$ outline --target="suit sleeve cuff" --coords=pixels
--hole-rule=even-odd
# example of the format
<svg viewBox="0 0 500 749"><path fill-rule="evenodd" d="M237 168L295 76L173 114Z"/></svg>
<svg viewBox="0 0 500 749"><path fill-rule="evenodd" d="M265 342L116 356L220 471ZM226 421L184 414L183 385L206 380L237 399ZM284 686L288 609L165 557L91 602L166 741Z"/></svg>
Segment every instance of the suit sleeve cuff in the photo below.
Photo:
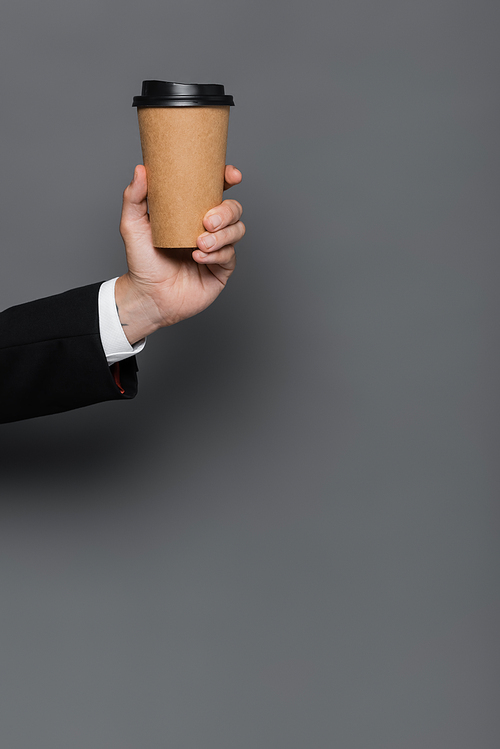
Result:
<svg viewBox="0 0 500 749"><path fill-rule="evenodd" d="M115 300L115 295L114 291L117 278L115 278L102 283L98 296L99 327L102 344L108 364L110 365L133 356L143 350L147 339L143 339L132 346L127 339L124 333L119 318Z"/></svg>

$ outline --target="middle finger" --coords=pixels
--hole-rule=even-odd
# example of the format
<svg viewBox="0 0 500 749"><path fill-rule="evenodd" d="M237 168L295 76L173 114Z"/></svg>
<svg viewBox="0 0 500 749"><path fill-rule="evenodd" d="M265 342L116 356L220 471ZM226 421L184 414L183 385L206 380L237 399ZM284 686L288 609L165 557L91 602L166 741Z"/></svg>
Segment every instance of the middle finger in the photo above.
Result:
<svg viewBox="0 0 500 749"><path fill-rule="evenodd" d="M229 199L224 201L219 205L209 211L205 216L203 220L203 224L208 231L214 231L235 223L241 218L242 212L242 205L236 200Z"/></svg>

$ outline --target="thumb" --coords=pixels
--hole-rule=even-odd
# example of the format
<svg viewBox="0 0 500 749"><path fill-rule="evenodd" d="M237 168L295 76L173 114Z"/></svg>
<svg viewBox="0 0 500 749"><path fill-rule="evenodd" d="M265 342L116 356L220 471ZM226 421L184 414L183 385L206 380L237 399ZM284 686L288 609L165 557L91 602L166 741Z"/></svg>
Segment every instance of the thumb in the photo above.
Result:
<svg viewBox="0 0 500 749"><path fill-rule="evenodd" d="M122 222L134 221L141 218L147 214L147 184L146 169L142 164L135 167L133 178L131 182L126 188L123 195L122 218Z"/></svg>

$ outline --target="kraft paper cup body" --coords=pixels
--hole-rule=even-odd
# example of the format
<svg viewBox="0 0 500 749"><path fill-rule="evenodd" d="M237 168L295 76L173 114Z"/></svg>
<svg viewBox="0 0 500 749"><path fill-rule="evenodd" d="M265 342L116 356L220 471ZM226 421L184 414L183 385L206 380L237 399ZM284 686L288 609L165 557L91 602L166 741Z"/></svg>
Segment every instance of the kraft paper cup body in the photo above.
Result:
<svg viewBox="0 0 500 749"><path fill-rule="evenodd" d="M162 248L196 248L196 238L205 231L202 220L207 211L222 202L229 115L230 106L146 107L137 108L143 158L148 180L148 203L154 246Z"/></svg>

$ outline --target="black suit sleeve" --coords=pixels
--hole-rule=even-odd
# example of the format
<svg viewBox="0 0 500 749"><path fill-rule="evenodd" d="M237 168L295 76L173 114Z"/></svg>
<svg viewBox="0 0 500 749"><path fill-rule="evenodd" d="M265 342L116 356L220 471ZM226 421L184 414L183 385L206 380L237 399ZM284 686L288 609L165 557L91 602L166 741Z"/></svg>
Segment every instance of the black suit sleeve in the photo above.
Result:
<svg viewBox="0 0 500 749"><path fill-rule="evenodd" d="M137 367L135 356L122 361L112 369L108 366L100 338L98 312L98 294L101 283L97 283L60 294L9 308L0 314L0 424L65 411L108 400L133 398L137 391ZM119 369L118 383L114 380Z"/></svg>

